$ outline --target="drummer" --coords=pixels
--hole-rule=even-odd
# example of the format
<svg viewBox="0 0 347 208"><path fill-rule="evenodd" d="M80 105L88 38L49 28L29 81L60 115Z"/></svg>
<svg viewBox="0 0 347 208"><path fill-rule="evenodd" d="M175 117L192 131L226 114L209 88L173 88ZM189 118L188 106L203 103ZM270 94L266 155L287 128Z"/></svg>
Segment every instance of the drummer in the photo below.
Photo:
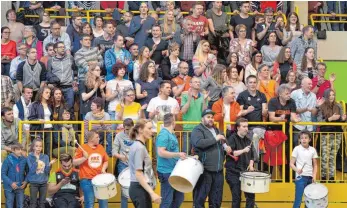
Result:
<svg viewBox="0 0 347 208"><path fill-rule="evenodd" d="M125 169L128 167L128 162L130 146L132 145L134 141L132 141L129 137L130 130L134 125L134 121L130 118L126 118L123 122L124 129L125 130L118 133L115 138L112 147L112 155L118 159L117 163L117 173L119 174ZM121 200L121 208L127 208L128 206L128 201L127 197L123 195L124 191L122 191Z"/></svg>
<svg viewBox="0 0 347 208"><path fill-rule="evenodd" d="M73 161L74 166L79 166L79 170L80 186L84 194L84 202L85 208L93 208L94 206L95 197L93 188L92 184L92 180L95 176L106 172L108 165L108 156L103 146L99 144L99 139L100 141L99 134L94 130L90 130L87 135L87 143L80 146L76 151L75 157ZM108 208L108 200L100 200L99 198L98 202L100 208Z"/></svg>
<svg viewBox="0 0 347 208"><path fill-rule="evenodd" d="M161 197L154 192L154 189L156 181L154 173L152 167L152 162L145 145L146 141L151 138L153 133L152 130L153 126L151 120L139 119L130 132L130 137L134 142L130 148L129 156L130 182L129 195L135 207L136 208L152 208L152 202L159 204L161 203Z"/></svg>
<svg viewBox="0 0 347 208"><path fill-rule="evenodd" d="M208 197L209 201L209 207L217 208L221 207L223 192L224 177L223 170L224 155L223 144L226 140L223 134L214 125L214 119L213 115L215 114L212 110L207 109L202 112L202 122L193 129L191 136L191 143L194 150L195 154L199 156L199 159L202 163L204 167L204 172L200 177L194 189L193 194L193 207L198 208L203 208L207 197ZM232 152L231 151L230 147L224 144L224 146L228 153Z"/></svg>
<svg viewBox="0 0 347 208"><path fill-rule="evenodd" d="M227 142L230 146L233 151L231 155L227 155L226 158L225 169L226 167L226 180L229 185L232 195L232 208L240 208L241 204L241 185L240 176L241 172L248 170L250 171L254 171L254 148L251 144L251 140L245 136L248 134L248 120L244 118L237 119L235 124L237 131L227 138ZM255 207L255 193L245 193L246 201L246 208Z"/></svg>
<svg viewBox="0 0 347 208"><path fill-rule="evenodd" d="M300 208L302 197L305 187L312 183L316 181L316 176L318 168L317 161L318 155L315 148L309 145L312 139L312 135L308 130L304 130L299 133L299 137L300 145L296 146L293 151L290 163L290 167L296 172L295 189L295 200L292 208Z"/></svg>
<svg viewBox="0 0 347 208"><path fill-rule="evenodd" d="M179 158L182 159L186 159L186 153L182 152L179 152L179 144L174 132L175 124L175 117L173 113L169 113L164 116L164 126L159 133L156 139L157 154L158 156L157 162L157 167L158 177L161 184L161 190L162 202L159 208L165 208L169 207L174 208L179 208L184 200L184 193L175 190L171 186L168 180Z"/></svg>

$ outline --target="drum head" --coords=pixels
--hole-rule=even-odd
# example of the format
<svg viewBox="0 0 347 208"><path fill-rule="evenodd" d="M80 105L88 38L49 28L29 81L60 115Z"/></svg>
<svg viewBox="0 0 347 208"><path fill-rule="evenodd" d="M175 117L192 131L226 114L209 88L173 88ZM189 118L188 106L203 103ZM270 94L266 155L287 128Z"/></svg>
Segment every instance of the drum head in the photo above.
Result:
<svg viewBox="0 0 347 208"><path fill-rule="evenodd" d="M271 176L272 175L266 172L259 172L255 171L251 172L250 171L248 172L242 172L241 175L242 177L249 178L270 178Z"/></svg>
<svg viewBox="0 0 347 208"><path fill-rule="evenodd" d="M304 195L311 199L319 199L323 198L328 195L328 189L323 185L318 183L314 183L307 186L304 190Z"/></svg>
<svg viewBox="0 0 347 208"><path fill-rule="evenodd" d="M115 176L112 174L107 173L105 174L100 174L96 176L92 179L92 184L99 187L107 186L108 185L115 181Z"/></svg>
<svg viewBox="0 0 347 208"><path fill-rule="evenodd" d="M130 169L128 168L126 168L119 174L118 179L119 184L123 187L130 187Z"/></svg>

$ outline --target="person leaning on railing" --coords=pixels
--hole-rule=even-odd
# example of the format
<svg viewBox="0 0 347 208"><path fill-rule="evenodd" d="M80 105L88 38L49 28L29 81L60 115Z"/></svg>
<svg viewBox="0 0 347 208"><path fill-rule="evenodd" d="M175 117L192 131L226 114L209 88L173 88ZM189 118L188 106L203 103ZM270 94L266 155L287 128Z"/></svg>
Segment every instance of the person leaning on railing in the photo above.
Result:
<svg viewBox="0 0 347 208"><path fill-rule="evenodd" d="M322 158L321 163L322 165L321 170L321 174L322 180L335 180L335 168L336 170L335 163L336 155L340 147L341 141L343 136L342 131L343 133L341 126L322 125L320 126L321 138L321 147L322 151L321 154ZM336 98L335 91L331 89L326 89L324 92L324 103L319 106L318 113L318 122L342 122L346 120L346 114L343 114L342 106L336 102Z"/></svg>

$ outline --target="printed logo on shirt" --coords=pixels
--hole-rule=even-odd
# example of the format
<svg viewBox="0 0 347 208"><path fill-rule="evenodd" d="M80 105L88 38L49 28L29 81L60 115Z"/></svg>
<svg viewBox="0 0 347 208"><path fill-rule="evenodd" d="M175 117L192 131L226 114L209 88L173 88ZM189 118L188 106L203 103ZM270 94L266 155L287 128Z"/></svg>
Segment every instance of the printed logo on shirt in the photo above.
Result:
<svg viewBox="0 0 347 208"><path fill-rule="evenodd" d="M90 155L88 159L88 165L93 168L97 168L101 166L102 162L102 156L98 153L94 153Z"/></svg>

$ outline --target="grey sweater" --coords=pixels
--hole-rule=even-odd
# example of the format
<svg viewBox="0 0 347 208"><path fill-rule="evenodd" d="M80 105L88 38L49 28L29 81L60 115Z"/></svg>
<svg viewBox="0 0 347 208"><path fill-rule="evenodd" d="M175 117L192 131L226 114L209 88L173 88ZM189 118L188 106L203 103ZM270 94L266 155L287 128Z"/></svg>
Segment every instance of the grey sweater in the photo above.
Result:
<svg viewBox="0 0 347 208"><path fill-rule="evenodd" d="M129 157L129 153L131 145L134 143L124 131L123 131L119 133L118 133L115 138L112 147L112 155L116 154L116 153L121 155L125 155L125 156ZM128 162L125 163L128 164Z"/></svg>
<svg viewBox="0 0 347 208"><path fill-rule="evenodd" d="M75 62L76 66L78 69L78 77L79 81L84 80L85 80L85 76L88 71L88 62L91 61L97 61L100 68L102 68L104 64L103 58L101 53L98 49L97 47L85 48L83 47L75 53Z"/></svg>
<svg viewBox="0 0 347 208"><path fill-rule="evenodd" d="M25 61L24 61L18 65L17 73L16 77L17 81L21 81L23 86L28 86L32 87L34 91L37 91L40 87L41 82L46 81L46 70L45 65L41 62L37 61L34 65L30 65L27 60Z"/></svg>

